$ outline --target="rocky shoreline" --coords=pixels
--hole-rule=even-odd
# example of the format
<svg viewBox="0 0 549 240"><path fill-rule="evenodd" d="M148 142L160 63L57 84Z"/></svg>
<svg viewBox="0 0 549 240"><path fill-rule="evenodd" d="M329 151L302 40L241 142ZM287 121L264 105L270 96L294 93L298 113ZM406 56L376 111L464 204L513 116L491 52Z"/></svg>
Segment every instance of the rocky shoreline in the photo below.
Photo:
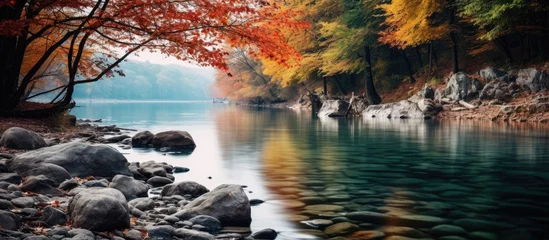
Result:
<svg viewBox="0 0 549 240"><path fill-rule="evenodd" d="M121 239L135 240L144 239L186 239L191 240L214 239L274 239L278 235L274 229L265 229L254 233L250 231L251 216L250 202L244 190L245 186L224 184L210 190L196 182L188 181L174 183L174 174L183 174L191 169L153 161L131 163L116 149L103 143L115 143L128 147L148 147L164 151L192 151L196 145L189 133L182 131L170 131L154 134L147 131L138 133L131 137L115 126L99 126L91 121L79 121L76 133L70 135L48 134L49 138L44 139L40 134L23 128L13 127L5 130L0 141L0 239L25 239L29 240L46 239L72 239L76 240Z"/></svg>
<svg viewBox="0 0 549 240"><path fill-rule="evenodd" d="M297 103L289 107L298 110L303 109L317 111L319 116L338 117L350 115L360 116L366 119L370 118L393 119L455 119L484 120L508 122L512 121L516 122L549 123L549 75L546 70L533 68L504 72L494 68L486 68L473 75L468 75L462 72L452 74L445 80L446 84L441 87L424 86L423 91L418 92L407 99L398 102L375 105L370 105L364 96L351 97L350 99L340 98L330 98L322 95L310 94L300 97Z"/></svg>

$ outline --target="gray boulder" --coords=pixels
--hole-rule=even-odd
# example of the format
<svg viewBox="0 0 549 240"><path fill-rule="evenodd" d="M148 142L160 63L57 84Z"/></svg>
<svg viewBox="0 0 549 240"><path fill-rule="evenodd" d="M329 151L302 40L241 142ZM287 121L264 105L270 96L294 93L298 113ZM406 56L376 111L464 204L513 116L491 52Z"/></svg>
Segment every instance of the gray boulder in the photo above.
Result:
<svg viewBox="0 0 549 240"><path fill-rule="evenodd" d="M183 207L181 211L177 212L175 216L182 220L186 220L199 215L206 215L211 216L219 220L223 226L249 226L251 222L251 211L248 197L247 196L240 185L222 184L210 192L206 193L192 201Z"/></svg>
<svg viewBox="0 0 549 240"><path fill-rule="evenodd" d="M213 240L216 238L212 235L204 232L183 228L180 228L175 230L174 234L179 238L185 240Z"/></svg>
<svg viewBox="0 0 549 240"><path fill-rule="evenodd" d="M324 100L322 106L317 115L320 117L326 117L324 116L332 117L343 116L347 110L349 106L349 102L342 100Z"/></svg>
<svg viewBox="0 0 549 240"><path fill-rule="evenodd" d="M60 196L64 195L63 192L56 188L55 187L55 182L49 179L45 176L44 175L40 175L38 176L34 176L30 177L23 182L20 187L23 191L37 193L46 195L47 194L55 196Z"/></svg>
<svg viewBox="0 0 549 240"><path fill-rule="evenodd" d="M16 173L0 173L0 182L6 182L14 184L20 184L22 181L22 176Z"/></svg>
<svg viewBox="0 0 549 240"><path fill-rule="evenodd" d="M490 67L489 67L479 71L479 74L482 79L486 81L498 80L499 81L504 81L508 82L509 81L509 77L507 73L503 71Z"/></svg>
<svg viewBox="0 0 549 240"><path fill-rule="evenodd" d="M148 147L150 143L151 144L154 137L154 134L149 131L144 131L138 133L131 138L131 143L133 147Z"/></svg>
<svg viewBox="0 0 549 240"><path fill-rule="evenodd" d="M213 217L205 215L199 215L187 220L189 221L194 225L199 225L204 226L204 230L212 234L216 234L220 231L222 227L221 222L217 219Z"/></svg>
<svg viewBox="0 0 549 240"><path fill-rule="evenodd" d="M427 119L433 116L430 109L425 108L425 112L421 110L418 104L411 101L406 100L402 100L402 101L391 103L375 105L369 105L362 113L363 118L399 119L405 119L409 118L418 119Z"/></svg>
<svg viewBox="0 0 549 240"><path fill-rule="evenodd" d="M141 181L136 180L132 177L127 176L123 175L116 175L112 180L110 187L117 189L124 194L127 200L129 200L140 197L147 197L148 195L149 186Z"/></svg>
<svg viewBox="0 0 549 240"><path fill-rule="evenodd" d="M166 177L155 176L147 180L147 184L148 184L154 187L158 187L165 186L165 185L173 183L173 180L170 179Z"/></svg>
<svg viewBox="0 0 549 240"><path fill-rule="evenodd" d="M183 196L187 194L191 195L193 197L198 197L210 191L205 187L204 186L193 181L184 181L178 183L166 185L162 190L161 195L164 196L169 196L178 195Z"/></svg>
<svg viewBox="0 0 549 240"><path fill-rule="evenodd" d="M433 88L426 85L425 85L423 89L422 96L423 98L428 99L434 100L435 94L435 92Z"/></svg>
<svg viewBox="0 0 549 240"><path fill-rule="evenodd" d="M129 164L124 156L114 148L106 145L92 145L84 143L74 142L43 148L25 153L18 156L8 163L9 169L16 172L27 172L39 164L46 163L57 165L63 168L73 177L86 177L90 176L107 177L113 177L118 174L131 176L132 175L128 168Z"/></svg>
<svg viewBox="0 0 549 240"><path fill-rule="evenodd" d="M467 98L471 85L471 80L466 74L462 72L458 72L458 73L453 74L449 79L448 83L447 83L444 95L451 100L463 100Z"/></svg>
<svg viewBox="0 0 549 240"><path fill-rule="evenodd" d="M67 222L67 218L66 214L62 211L55 208L51 206L46 206L43 210L42 215L40 218L40 220L51 226L59 225L63 225Z"/></svg>
<svg viewBox="0 0 549 240"><path fill-rule="evenodd" d="M8 211L0 210L0 224L2 227L2 229L13 230L17 230L17 229L21 222L21 220L18 216L13 213Z"/></svg>
<svg viewBox="0 0 549 240"><path fill-rule="evenodd" d="M150 210L154 209L155 205L154 201L151 199L147 197L145 198L137 198L132 200L128 202L129 205L142 211Z"/></svg>
<svg viewBox="0 0 549 240"><path fill-rule="evenodd" d="M5 131L0 139L0 147L4 147L14 149L24 149L29 150L41 148L47 146L45 140L39 135L35 132L23 128L17 127L11 127Z"/></svg>
<svg viewBox="0 0 549 240"><path fill-rule="evenodd" d="M167 171L165 166L166 164L159 163L152 161L148 161L139 164L139 169L138 171L144 176L149 178L155 176L167 177Z"/></svg>
<svg viewBox="0 0 549 240"><path fill-rule="evenodd" d="M537 92L547 90L549 87L549 74L544 71L540 71L534 68L530 68L528 69L523 69L519 70L518 75L516 81L525 91Z"/></svg>
<svg viewBox="0 0 549 240"><path fill-rule="evenodd" d="M192 137L188 132L184 131L167 131L161 132L156 134L153 139L152 142L153 147L158 148L164 148L164 147L172 149L195 149L196 145Z"/></svg>
<svg viewBox="0 0 549 240"><path fill-rule="evenodd" d="M129 208L125 197L119 190L111 188L93 188L80 192L70 200L68 208L68 213L73 224L73 227L77 227L87 229L93 231L109 231L117 229L125 229L130 227L130 221Z"/></svg>
<svg viewBox="0 0 549 240"><path fill-rule="evenodd" d="M39 163L31 168L19 168L14 170L18 173L23 176L38 176L42 175L53 181L55 186L59 186L63 182L68 179L72 178L71 176L64 168L54 164L48 163Z"/></svg>

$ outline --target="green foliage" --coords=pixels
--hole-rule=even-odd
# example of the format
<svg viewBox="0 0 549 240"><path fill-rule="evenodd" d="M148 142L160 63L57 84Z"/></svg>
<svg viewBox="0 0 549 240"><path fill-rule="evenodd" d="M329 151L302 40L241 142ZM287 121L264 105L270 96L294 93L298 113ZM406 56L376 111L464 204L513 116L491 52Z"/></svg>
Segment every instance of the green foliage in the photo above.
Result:
<svg viewBox="0 0 549 240"><path fill-rule="evenodd" d="M518 30L517 21L521 21L521 16L528 7L527 0L459 0L460 10L460 16L468 18L475 25L485 31L479 38L483 40L493 40Z"/></svg>

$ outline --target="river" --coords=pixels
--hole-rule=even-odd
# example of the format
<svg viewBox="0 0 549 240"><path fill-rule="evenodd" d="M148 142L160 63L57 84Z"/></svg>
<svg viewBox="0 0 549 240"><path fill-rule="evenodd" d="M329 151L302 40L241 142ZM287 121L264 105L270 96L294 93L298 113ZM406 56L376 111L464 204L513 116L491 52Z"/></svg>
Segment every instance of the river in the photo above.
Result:
<svg viewBox="0 0 549 240"><path fill-rule="evenodd" d="M260 199L266 202L252 208L252 231L271 227L280 233L278 239L308 239L327 238L321 230L328 224L346 220L342 216L355 211L355 224L366 234L394 234L399 228L386 228L390 226L414 227L405 233L397 231L395 235L415 235L436 238L440 233L429 228L442 223L456 225L466 229L466 233L450 229L465 239L488 239L497 235L501 239L549 239L549 129L537 126L475 121L449 122L402 120L364 120L360 118L334 119L313 117L309 112L296 112L286 109L247 108L206 102L100 102L78 101L79 106L71 112L79 118L103 119L103 124L115 124L120 127L151 131L155 133L166 130L186 130L193 136L197 146L191 154L167 153L142 149L121 150L130 162L153 160L190 168L189 172L175 174L176 181L193 180L211 189L222 183L245 184L249 199ZM382 213L384 221L370 216L371 212ZM322 219L330 221L310 221L315 219Z"/></svg>

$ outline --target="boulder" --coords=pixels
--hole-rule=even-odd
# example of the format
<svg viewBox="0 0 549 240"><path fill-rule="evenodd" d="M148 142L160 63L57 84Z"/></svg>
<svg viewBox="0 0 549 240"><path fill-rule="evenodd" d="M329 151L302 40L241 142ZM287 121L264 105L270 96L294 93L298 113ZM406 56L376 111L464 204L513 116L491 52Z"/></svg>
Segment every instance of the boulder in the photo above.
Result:
<svg viewBox="0 0 549 240"><path fill-rule="evenodd" d="M0 173L0 182L6 182L14 184L20 184L22 181L22 176L16 173Z"/></svg>
<svg viewBox="0 0 549 240"><path fill-rule="evenodd" d="M170 179L165 177L155 176L147 180L147 184L148 184L154 187L158 187L165 186L165 185L173 183L173 180Z"/></svg>
<svg viewBox="0 0 549 240"><path fill-rule="evenodd" d="M169 196L178 195L183 196L187 194L191 195L193 197L198 197L210 191L207 188L202 185L192 181L185 181L177 183L166 185L162 190L161 195L164 196Z"/></svg>
<svg viewBox="0 0 549 240"><path fill-rule="evenodd" d="M196 145L192 137L188 132L184 131L167 131L161 132L156 134L153 139L151 143L152 143L153 147L158 148L182 149L195 149Z"/></svg>
<svg viewBox="0 0 549 240"><path fill-rule="evenodd" d="M462 72L459 72L452 75L447 83L444 95L451 100L463 100L467 98L471 85L471 80L466 74Z"/></svg>
<svg viewBox="0 0 549 240"><path fill-rule="evenodd" d="M357 225L347 222L340 222L342 223L337 223L326 228L324 231L327 235L332 237L336 236L340 236L350 234L360 229Z"/></svg>
<svg viewBox="0 0 549 240"><path fill-rule="evenodd" d="M479 71L479 74L482 79L486 81L490 81L495 80L508 82L510 79L507 73L497 69L490 67L489 67Z"/></svg>
<svg viewBox="0 0 549 240"><path fill-rule="evenodd" d="M79 184L77 180L71 178L61 183L58 188L62 190L67 191L71 190L79 186Z"/></svg>
<svg viewBox="0 0 549 240"><path fill-rule="evenodd" d="M540 71L534 68L530 68L528 69L523 69L519 70L518 75L516 81L525 91L537 92L547 90L549 87L549 74L544 71Z"/></svg>
<svg viewBox="0 0 549 240"><path fill-rule="evenodd" d="M220 231L222 227L221 222L217 219L213 217L205 215L199 215L187 220L189 221L194 225L199 225L204 226L204 230L212 234L216 234Z"/></svg>
<svg viewBox="0 0 549 240"><path fill-rule="evenodd" d="M38 176L33 176L28 178L21 184L20 188L24 191L28 192L32 192L46 195L47 194L55 196L60 196L64 195L63 192L56 188L54 187L56 186L55 182L49 179L45 176L44 175L40 175Z"/></svg>
<svg viewBox="0 0 549 240"><path fill-rule="evenodd" d="M129 205L142 211L150 210L154 209L155 205L154 201L151 199L147 197L143 198L137 198L132 200L128 202Z"/></svg>
<svg viewBox="0 0 549 240"><path fill-rule="evenodd" d="M124 194L127 200L129 200L140 197L147 197L148 195L149 186L141 181L136 180L132 177L127 176L123 175L116 175L112 180L110 187L117 189Z"/></svg>
<svg viewBox="0 0 549 240"><path fill-rule="evenodd" d="M62 211L55 208L51 206L47 206L43 209L42 214L40 220L51 226L59 225L63 225L67 223L67 218L66 214Z"/></svg>
<svg viewBox="0 0 549 240"><path fill-rule="evenodd" d="M48 163L39 163L31 168L22 168L16 169L17 173L23 176L38 176L42 175L46 177L54 182L54 186L59 186L63 182L68 179L72 178L71 176L64 168L54 164Z"/></svg>
<svg viewBox="0 0 549 240"><path fill-rule="evenodd" d="M254 233L250 236L254 239L271 240L276 239L277 235L278 235L276 231L273 229L267 228Z"/></svg>
<svg viewBox="0 0 549 240"><path fill-rule="evenodd" d="M138 133L131 138L131 143L133 147L148 147L150 143L151 144L154 137L154 134L148 131L144 131Z"/></svg>
<svg viewBox="0 0 549 240"><path fill-rule="evenodd" d="M332 117L343 116L349 107L349 102L342 100L325 100L322 105L317 115L320 117L326 117L324 116Z"/></svg>
<svg viewBox="0 0 549 240"><path fill-rule="evenodd" d="M2 229L13 230L17 230L17 229L20 224L21 220L18 216L13 213L8 211L0 210L0 224L2 227Z"/></svg>
<svg viewBox="0 0 549 240"><path fill-rule="evenodd" d="M119 190L112 188L94 188L79 192L70 200L68 208L68 213L72 222L73 227L77 227L87 229L93 231L109 231L117 229L125 229L130 227L130 221L129 208L125 197Z"/></svg>
<svg viewBox="0 0 549 240"><path fill-rule="evenodd" d="M429 112L431 110L424 112L419 108L418 104L407 100L403 100L401 101L392 103L373 105L368 106L362 113L363 118L399 119L415 118L416 119L426 119L431 118L433 113ZM423 109L427 111L427 108Z"/></svg>
<svg viewBox="0 0 549 240"><path fill-rule="evenodd" d="M139 164L139 172L146 177L150 178L151 177L156 176L167 177L167 171L165 166L166 164L159 163L152 161L148 161Z"/></svg>
<svg viewBox="0 0 549 240"><path fill-rule="evenodd" d="M434 100L435 94L435 92L433 88L426 85L425 85L423 89L422 96L423 98L428 99Z"/></svg>
<svg viewBox="0 0 549 240"><path fill-rule="evenodd" d="M118 174L131 176L132 175L128 168L129 164L124 156L114 148L106 145L92 145L84 143L74 142L38 149L19 155L8 164L10 170L17 172L26 172L38 165L43 163L47 163L57 165L63 168L73 177L86 177L90 176L109 177L113 177Z"/></svg>
<svg viewBox="0 0 549 240"><path fill-rule="evenodd" d="M219 186L210 192L206 193L192 201L183 207L181 211L177 212L175 216L182 220L186 220L199 215L206 215L211 216L219 220L223 226L243 226L248 227L251 222L251 211L248 198L241 185L236 185L224 184Z"/></svg>
<svg viewBox="0 0 549 240"><path fill-rule="evenodd" d="M213 240L216 238L212 235L204 232L183 228L180 228L175 230L174 234L181 239L186 240Z"/></svg>
<svg viewBox="0 0 549 240"><path fill-rule="evenodd" d="M107 138L101 140L101 142L106 143L117 143L129 138L131 137L127 135L117 135L119 136L115 136Z"/></svg>
<svg viewBox="0 0 549 240"><path fill-rule="evenodd" d="M47 146L45 140L39 135L35 132L23 128L17 127L11 127L5 131L0 139L0 147L5 147L13 149L24 149L29 150L41 148Z"/></svg>

